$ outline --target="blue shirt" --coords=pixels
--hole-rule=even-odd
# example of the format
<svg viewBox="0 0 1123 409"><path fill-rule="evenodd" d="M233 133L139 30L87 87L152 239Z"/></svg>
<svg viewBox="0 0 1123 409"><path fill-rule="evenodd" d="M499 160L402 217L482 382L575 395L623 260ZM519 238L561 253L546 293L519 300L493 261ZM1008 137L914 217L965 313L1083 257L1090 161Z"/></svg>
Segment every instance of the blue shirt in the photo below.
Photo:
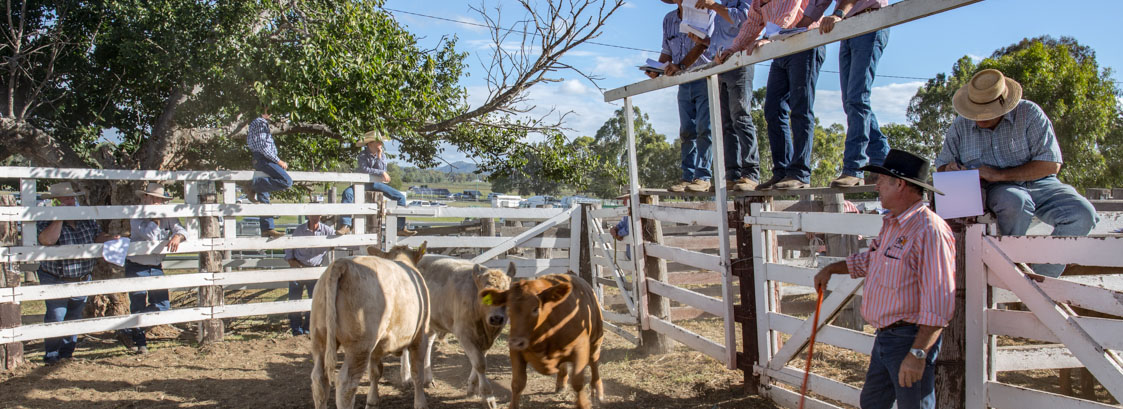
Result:
<svg viewBox="0 0 1123 409"><path fill-rule="evenodd" d="M942 149L935 162L936 168L954 162L968 169L976 169L984 165L999 169L1005 169L1020 166L1032 161L1042 161L1062 163L1062 154L1050 120L1036 103L1022 99L1014 110L1004 115L994 130L977 127L976 122L960 116L955 119L947 131Z"/></svg>
<svg viewBox="0 0 1123 409"><path fill-rule="evenodd" d="M265 118L260 117L255 119L249 124L247 134L247 142L250 152L258 154L266 159L275 163L281 162L277 155L277 151L274 140L270 132L268 123Z"/></svg>
<svg viewBox="0 0 1123 409"><path fill-rule="evenodd" d="M373 175L381 175L386 172L387 165L382 155L375 156L369 149L363 148L358 157L358 171L361 172Z"/></svg>
<svg viewBox="0 0 1123 409"><path fill-rule="evenodd" d="M96 262L94 258L81 259L53 260L40 262L39 269L60 278L80 278L90 274ZM101 232L100 226L94 220L81 220L76 222L73 227L68 223L64 221L56 245L66 245L91 244ZM37 229L40 235L53 221L38 221Z"/></svg>
<svg viewBox="0 0 1123 409"><path fill-rule="evenodd" d="M719 52L731 48L734 40L737 36L740 30L742 24L746 19L752 3L748 0L724 0L722 4L734 22L731 23L721 16L714 17L714 28L711 37L709 47L705 54L710 57L716 56Z"/></svg>
<svg viewBox="0 0 1123 409"><path fill-rule="evenodd" d="M323 263L323 258L331 248L299 248L297 249L288 249L284 250L285 260L296 260L306 266L313 267L319 266ZM301 224L295 231L293 236L327 236L335 234L335 230L325 223L319 222L315 231L309 229L308 223Z"/></svg>
<svg viewBox="0 0 1123 409"><path fill-rule="evenodd" d="M679 64L682 60L696 44L686 33L680 32L680 25L682 21L678 14L678 10L676 9L668 13L663 20L663 30L662 53L671 56L672 62ZM686 68L691 68L707 64L711 61L712 56L707 49L691 66ZM714 32L714 21L716 14L712 11L708 11L709 19L709 24L707 30L708 35L712 36Z"/></svg>

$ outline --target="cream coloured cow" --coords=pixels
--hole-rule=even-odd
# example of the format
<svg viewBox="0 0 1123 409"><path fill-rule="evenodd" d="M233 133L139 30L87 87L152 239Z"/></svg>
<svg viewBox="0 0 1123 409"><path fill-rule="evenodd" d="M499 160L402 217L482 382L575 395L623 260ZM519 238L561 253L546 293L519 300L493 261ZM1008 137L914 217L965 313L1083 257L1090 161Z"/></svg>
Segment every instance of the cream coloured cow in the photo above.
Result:
<svg viewBox="0 0 1123 409"><path fill-rule="evenodd" d="M383 367L380 359L387 354L398 354L407 349L411 352L417 373L427 354L425 349L429 318L429 291L415 266L425 252L425 244L416 250L400 245L380 257L363 256L336 260L324 272L316 285L311 312L313 371L311 376L314 402L316 409L326 409L331 375L334 370L337 350L342 347L345 357L336 382L336 406L340 409L353 409L357 386L369 364L371 389L367 396L366 408L377 408L379 400L377 386ZM428 407L421 382L414 385L414 409Z"/></svg>
<svg viewBox="0 0 1123 409"><path fill-rule="evenodd" d="M432 305L430 319L430 331L426 347L427 357L431 357L433 341L450 333L455 335L471 364L468 388L468 395L480 395L488 407L496 407L491 384L486 375L485 353L493 344L507 322L505 307L484 305L478 294L485 289L507 291L516 272L514 262L510 264L506 273L498 269L490 269L467 260L442 255L425 255L418 266L435 301ZM424 384L432 381L431 363L426 359ZM410 362L408 354L403 354L402 359L403 374L407 374Z"/></svg>

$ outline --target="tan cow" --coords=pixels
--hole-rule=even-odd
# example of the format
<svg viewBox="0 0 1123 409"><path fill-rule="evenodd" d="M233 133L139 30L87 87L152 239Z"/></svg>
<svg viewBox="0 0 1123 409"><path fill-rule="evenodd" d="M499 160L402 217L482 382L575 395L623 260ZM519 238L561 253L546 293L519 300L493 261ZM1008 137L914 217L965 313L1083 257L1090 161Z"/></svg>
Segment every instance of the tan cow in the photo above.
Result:
<svg viewBox="0 0 1123 409"><path fill-rule="evenodd" d="M326 409L331 373L335 367L337 348L343 347L345 356L336 384L336 407L342 409L353 409L356 390L365 370L369 364L371 389L367 396L366 408L377 407L379 401L377 386L383 369L381 359L384 355L397 354L408 348L412 354L415 368L421 368L426 354L424 347L428 329L430 300L427 287L415 266L425 252L425 243L416 251L404 246L395 247L383 257L363 256L336 260L327 268L316 285L311 312L313 371L311 376L314 402L317 409ZM428 407L422 384L414 385L414 409Z"/></svg>
<svg viewBox="0 0 1123 409"><path fill-rule="evenodd" d="M528 363L540 373L548 375L558 374L558 387L564 386L568 365L570 372L570 383L576 395L578 409L591 408L590 400L582 392L585 385L584 368L590 366L592 393L597 402L603 401L603 385L600 378L598 364L603 336L603 322L599 303L590 285L572 273L541 276L537 279L514 282L508 291L485 289L480 295L485 304L506 307L510 322L508 342L512 369L512 398L509 408L517 409L521 395L526 385L526 367Z"/></svg>
<svg viewBox="0 0 1123 409"><path fill-rule="evenodd" d="M467 260L442 255L425 255L418 266L434 300L439 300L431 305L430 328L426 350L431 358L433 341L450 333L455 335L471 364L471 372L469 376L468 395L479 394L488 407L496 407L491 384L486 375L485 353L493 344L507 322L506 309L500 306L482 304L479 293L486 289L507 291L516 272L514 262L510 264L506 273L498 269L490 269ZM425 360L425 384L432 381L431 363ZM407 353L402 356L403 374L409 367L409 358Z"/></svg>

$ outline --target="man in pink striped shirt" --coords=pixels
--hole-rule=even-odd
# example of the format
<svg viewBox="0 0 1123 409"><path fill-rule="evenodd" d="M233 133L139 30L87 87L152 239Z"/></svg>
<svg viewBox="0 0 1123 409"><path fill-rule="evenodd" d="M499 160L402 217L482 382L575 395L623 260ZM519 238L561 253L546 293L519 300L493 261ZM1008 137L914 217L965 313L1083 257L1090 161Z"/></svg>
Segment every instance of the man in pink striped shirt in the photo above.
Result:
<svg viewBox="0 0 1123 409"><path fill-rule="evenodd" d="M952 318L955 295L955 243L950 226L923 202L924 190L942 193L922 181L928 177L929 161L908 152L892 149L883 164L866 166L861 169L878 174L877 186L882 206L888 210L878 237L868 250L827 266L815 276L816 289L826 289L830 277L835 274L848 274L853 278L865 277L861 312L864 319L877 329L869 367L861 394L861 408L890 408L896 400L897 408L935 408L934 362L940 347L942 330Z"/></svg>

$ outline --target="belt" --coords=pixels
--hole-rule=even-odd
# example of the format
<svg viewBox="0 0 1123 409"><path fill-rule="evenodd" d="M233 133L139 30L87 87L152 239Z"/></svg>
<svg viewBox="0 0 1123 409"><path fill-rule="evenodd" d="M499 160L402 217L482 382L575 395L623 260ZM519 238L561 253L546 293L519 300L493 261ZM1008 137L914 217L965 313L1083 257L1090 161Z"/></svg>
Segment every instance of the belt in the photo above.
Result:
<svg viewBox="0 0 1123 409"><path fill-rule="evenodd" d="M884 327L878 329L878 331L886 330L901 327L911 326L915 326L918 324L908 322L901 320L895 322Z"/></svg>
<svg viewBox="0 0 1123 409"><path fill-rule="evenodd" d="M87 280L85 279L93 273L89 273L78 277L62 277L52 273L48 272L45 270L40 270L37 272L49 275L56 279L60 281L67 282L83 282Z"/></svg>

